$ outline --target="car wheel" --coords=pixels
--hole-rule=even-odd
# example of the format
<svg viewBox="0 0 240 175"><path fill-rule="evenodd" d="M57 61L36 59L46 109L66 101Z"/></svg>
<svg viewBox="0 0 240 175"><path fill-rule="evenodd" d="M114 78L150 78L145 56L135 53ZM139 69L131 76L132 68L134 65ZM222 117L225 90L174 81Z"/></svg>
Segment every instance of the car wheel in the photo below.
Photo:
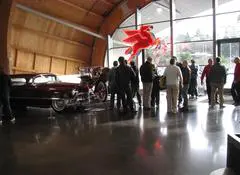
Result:
<svg viewBox="0 0 240 175"><path fill-rule="evenodd" d="M54 111L59 113L63 112L66 108L66 101L63 99L59 99L61 100L52 100L52 105L51 105Z"/></svg>
<svg viewBox="0 0 240 175"><path fill-rule="evenodd" d="M96 85L95 92L96 93L98 98L101 102L105 102L107 98L107 88L106 84L102 81L101 81Z"/></svg>

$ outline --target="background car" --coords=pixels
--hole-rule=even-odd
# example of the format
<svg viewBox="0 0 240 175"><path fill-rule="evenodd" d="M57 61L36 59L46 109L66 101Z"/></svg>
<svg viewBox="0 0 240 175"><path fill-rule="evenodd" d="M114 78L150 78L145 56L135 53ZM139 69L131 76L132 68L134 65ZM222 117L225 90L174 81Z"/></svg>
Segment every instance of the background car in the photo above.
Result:
<svg viewBox="0 0 240 175"><path fill-rule="evenodd" d="M49 74L41 74L34 73L36 74L26 74L10 75L11 79L12 85L10 93L10 99L12 107L19 108L24 108L28 106L41 107L47 107L51 106L55 112L62 112L67 108L71 106L77 106L82 104L78 98L80 93L87 93L89 89L87 86L80 86L80 84L72 83L68 83L59 81L56 75L48 73Z"/></svg>

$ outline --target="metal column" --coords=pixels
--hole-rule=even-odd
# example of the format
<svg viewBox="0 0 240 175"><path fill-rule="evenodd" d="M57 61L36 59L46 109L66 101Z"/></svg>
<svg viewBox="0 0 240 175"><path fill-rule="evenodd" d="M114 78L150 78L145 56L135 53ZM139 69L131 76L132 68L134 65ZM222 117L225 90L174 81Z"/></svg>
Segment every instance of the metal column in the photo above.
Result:
<svg viewBox="0 0 240 175"><path fill-rule="evenodd" d="M212 0L213 15L213 59L217 58L216 57L216 43L217 45L216 38L216 6L217 0Z"/></svg>

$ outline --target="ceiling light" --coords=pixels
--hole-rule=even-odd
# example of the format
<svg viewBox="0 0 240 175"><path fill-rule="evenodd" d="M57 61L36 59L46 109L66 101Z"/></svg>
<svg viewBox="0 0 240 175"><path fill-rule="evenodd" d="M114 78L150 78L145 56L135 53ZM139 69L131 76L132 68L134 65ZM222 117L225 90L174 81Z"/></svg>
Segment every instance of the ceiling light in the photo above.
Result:
<svg viewBox="0 0 240 175"><path fill-rule="evenodd" d="M162 8L157 8L157 12L160 13L162 12Z"/></svg>

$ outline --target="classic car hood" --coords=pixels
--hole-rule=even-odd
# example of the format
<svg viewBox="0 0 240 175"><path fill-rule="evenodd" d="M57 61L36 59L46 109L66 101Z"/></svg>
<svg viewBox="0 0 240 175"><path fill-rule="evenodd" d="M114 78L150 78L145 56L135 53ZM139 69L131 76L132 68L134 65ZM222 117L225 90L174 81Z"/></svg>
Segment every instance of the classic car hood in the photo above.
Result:
<svg viewBox="0 0 240 175"><path fill-rule="evenodd" d="M60 90L73 89L77 87L78 86L80 85L75 83L59 82L53 82L51 83L42 84L36 85L40 88L44 88L45 90L45 88L49 90Z"/></svg>

